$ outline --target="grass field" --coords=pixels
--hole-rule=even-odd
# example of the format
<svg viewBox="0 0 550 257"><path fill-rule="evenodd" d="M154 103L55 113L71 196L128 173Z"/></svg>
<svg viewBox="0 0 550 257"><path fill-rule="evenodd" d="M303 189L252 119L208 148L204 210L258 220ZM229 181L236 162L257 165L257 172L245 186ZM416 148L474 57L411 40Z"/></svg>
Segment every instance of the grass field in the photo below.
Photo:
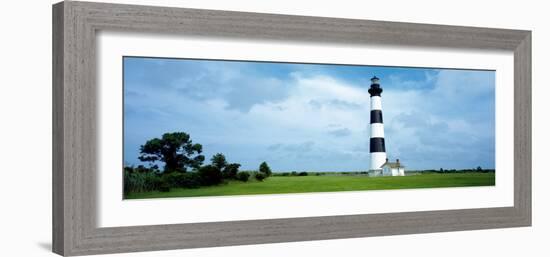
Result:
<svg viewBox="0 0 550 257"><path fill-rule="evenodd" d="M221 185L190 189L176 188L172 189L168 192L156 192L130 193L125 199L134 199L178 197L213 196L240 195L269 194L290 193L323 192L398 189L427 188L454 187L479 186L493 186L495 183L495 172L487 173L473 173L439 174L435 173L414 175L401 177L369 177L365 175L337 175L309 176L272 176L262 182L259 182L252 179L248 182L230 181Z"/></svg>

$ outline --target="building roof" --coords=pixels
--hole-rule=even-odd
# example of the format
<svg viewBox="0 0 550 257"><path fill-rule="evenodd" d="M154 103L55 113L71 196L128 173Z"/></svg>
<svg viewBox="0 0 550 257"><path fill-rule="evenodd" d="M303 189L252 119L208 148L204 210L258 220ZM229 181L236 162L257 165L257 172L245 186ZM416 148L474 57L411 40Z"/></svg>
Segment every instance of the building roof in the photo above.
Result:
<svg viewBox="0 0 550 257"><path fill-rule="evenodd" d="M403 164L398 161L400 160L398 160L395 162L389 162L389 160L385 160L387 161L380 167L389 166L391 168L404 168Z"/></svg>

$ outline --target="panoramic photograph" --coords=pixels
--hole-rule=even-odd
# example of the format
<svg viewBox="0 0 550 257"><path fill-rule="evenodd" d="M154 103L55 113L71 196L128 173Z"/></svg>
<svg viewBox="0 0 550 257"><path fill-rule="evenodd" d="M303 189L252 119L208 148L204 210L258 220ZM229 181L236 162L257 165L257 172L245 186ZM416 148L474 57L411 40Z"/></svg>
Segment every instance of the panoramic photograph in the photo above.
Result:
<svg viewBox="0 0 550 257"><path fill-rule="evenodd" d="M224 60L162 58L125 56L123 60L123 161L124 199L277 194L490 186L495 186L495 71L430 68Z"/></svg>

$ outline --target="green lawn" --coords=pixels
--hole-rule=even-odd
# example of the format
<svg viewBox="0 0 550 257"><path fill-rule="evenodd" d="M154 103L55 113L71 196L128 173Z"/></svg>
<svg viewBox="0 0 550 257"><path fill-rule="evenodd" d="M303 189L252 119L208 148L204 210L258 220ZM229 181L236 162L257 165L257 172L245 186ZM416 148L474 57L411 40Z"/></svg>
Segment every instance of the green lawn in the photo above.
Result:
<svg viewBox="0 0 550 257"><path fill-rule="evenodd" d="M369 177L365 175L330 175L316 176L312 175L308 176L274 176L270 177L263 182L259 182L253 179L247 182L231 181L221 185L193 189L173 188L168 192L156 192L132 193L126 196L126 199L160 198L171 197L216 196L266 194L320 192L349 191L391 189L427 188L450 187L481 186L493 186L495 183L495 172L488 173L470 173L448 174L423 174L400 177Z"/></svg>

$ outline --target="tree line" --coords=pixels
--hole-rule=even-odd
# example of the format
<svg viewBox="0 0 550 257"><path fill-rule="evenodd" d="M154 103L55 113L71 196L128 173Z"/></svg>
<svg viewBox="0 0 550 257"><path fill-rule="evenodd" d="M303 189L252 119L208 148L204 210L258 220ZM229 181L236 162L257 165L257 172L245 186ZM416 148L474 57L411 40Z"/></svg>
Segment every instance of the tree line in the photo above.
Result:
<svg viewBox="0 0 550 257"><path fill-rule="evenodd" d="M239 171L241 164L228 162L224 154L218 153L212 156L209 164L204 165L205 157L202 153L203 149L202 145L192 141L190 135L184 132L164 133L161 138L154 138L145 142L145 144L140 146L140 154L138 158L140 161L149 163L149 168L142 165L124 167L124 191L125 195L132 192L138 192L157 191L168 192L172 188L196 188L204 186L211 186L220 184L232 180L247 182L251 176L258 181L262 181L272 175L272 171L266 162L262 162L259 166L258 171L251 172L243 171ZM164 168L160 170L158 164L164 162Z"/></svg>
<svg viewBox="0 0 550 257"><path fill-rule="evenodd" d="M447 169L441 168L437 170L435 169L421 170L417 170L411 171L409 172L429 173L443 173L441 174L448 173L486 173L495 172L495 169L485 169L480 166L475 167L477 168L467 169Z"/></svg>

